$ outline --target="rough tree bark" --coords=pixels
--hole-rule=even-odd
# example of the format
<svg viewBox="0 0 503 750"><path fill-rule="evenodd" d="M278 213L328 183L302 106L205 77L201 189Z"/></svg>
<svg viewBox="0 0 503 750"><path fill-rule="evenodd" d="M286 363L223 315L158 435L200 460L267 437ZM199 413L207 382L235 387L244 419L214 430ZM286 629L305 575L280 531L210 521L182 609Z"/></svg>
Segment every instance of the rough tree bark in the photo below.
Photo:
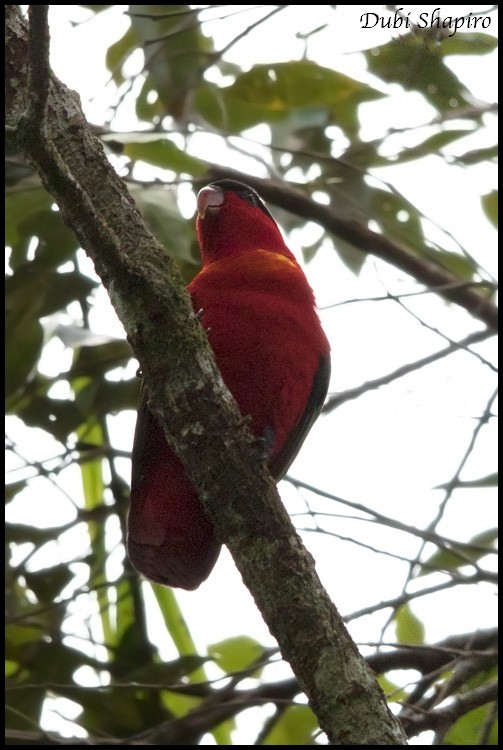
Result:
<svg viewBox="0 0 503 750"><path fill-rule="evenodd" d="M30 6L30 29L16 6L6 6L6 76L7 126L11 138L37 168L44 185L58 205L63 216L94 263L118 313L143 372L152 407L196 487L221 541L228 547L265 620L295 674L332 745L405 745L407 740L397 719L391 714L373 674L352 641L341 618L320 583L312 559L296 533L265 468L258 460L255 441L220 377L204 332L194 316L177 267L157 240L148 231L122 179L115 173L82 114L78 97L49 72L46 6Z"/></svg>

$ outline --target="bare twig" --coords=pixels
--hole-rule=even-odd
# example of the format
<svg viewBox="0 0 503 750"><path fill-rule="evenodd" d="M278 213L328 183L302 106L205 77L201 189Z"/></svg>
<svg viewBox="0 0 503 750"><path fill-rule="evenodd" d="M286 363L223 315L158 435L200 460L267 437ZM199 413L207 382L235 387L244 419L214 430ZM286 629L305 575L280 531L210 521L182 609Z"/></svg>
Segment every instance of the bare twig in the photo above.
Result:
<svg viewBox="0 0 503 750"><path fill-rule="evenodd" d="M347 622L366 616L390 607L395 611L406 603L418 598L432 594L461 585L475 585L490 580L492 574L476 573L471 576L458 576L442 583L413 592L404 592L397 597L379 602L361 609L348 615L343 619ZM496 579L492 582L496 583Z"/></svg>
<svg viewBox="0 0 503 750"><path fill-rule="evenodd" d="M291 475L286 475L283 481L287 481L295 487L305 489L313 492L321 497L333 500L345 506L368 514L373 522L381 524L405 532L425 541L432 542L442 549L448 549L454 554L463 559L462 550L464 549L467 553L471 551L482 552L491 555L492 551L479 546L461 542L438 534L431 529L422 530L380 513L371 508L360 503L354 502L315 487L312 485L292 477ZM317 513L316 516L326 515L330 514L326 514Z"/></svg>
<svg viewBox="0 0 503 750"><path fill-rule="evenodd" d="M491 336L495 335L495 331L485 330L478 332L472 333L464 339L458 342L454 342L445 348L418 360L404 365L398 368L392 372L375 379L366 382L354 388L349 389L339 394L329 397L323 409L323 413L329 413L342 404L350 400L355 399L368 392L389 384L396 380L420 369L453 353L460 351L473 344L485 340Z"/></svg>
<svg viewBox="0 0 503 750"><path fill-rule="evenodd" d="M461 473L475 447L476 442L482 427L488 423L492 415L492 407L498 395L498 390L496 389L489 399L480 418L479 418L471 436L469 443L463 456L456 470L453 475L447 483L445 495L439 506L434 518L428 526L426 531L428 533L434 530L444 515L446 507L454 491L458 485ZM423 543L409 571L407 582L408 583L412 575L412 571L420 559L425 544Z"/></svg>

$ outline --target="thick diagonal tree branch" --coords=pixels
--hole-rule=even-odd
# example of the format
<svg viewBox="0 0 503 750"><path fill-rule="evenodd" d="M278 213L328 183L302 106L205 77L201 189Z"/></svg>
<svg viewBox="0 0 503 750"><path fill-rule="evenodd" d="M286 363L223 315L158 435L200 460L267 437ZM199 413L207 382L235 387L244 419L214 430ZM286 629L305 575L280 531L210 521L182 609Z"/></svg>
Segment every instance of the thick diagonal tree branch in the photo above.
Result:
<svg viewBox="0 0 503 750"><path fill-rule="evenodd" d="M258 462L255 441L221 379L203 330L195 319L177 267L157 240L149 233L125 185L108 163L102 147L86 123L77 96L51 74L47 101L37 104L36 111L46 113L42 121L32 120L30 60L36 59L36 39L33 33L28 44L28 29L16 6L6 6L6 75L7 123L12 139L38 169L45 187L57 203L64 218L92 260L113 301L144 374L150 406L159 419L171 444L179 455L221 539L228 546L243 577L284 656L291 665L322 727L332 744L407 744L400 724L390 712L373 675L353 643L342 620L320 583L313 562L295 531L263 464ZM31 14L44 13L46 6L31 6ZM49 77L49 63L43 55L36 66L45 65Z"/></svg>

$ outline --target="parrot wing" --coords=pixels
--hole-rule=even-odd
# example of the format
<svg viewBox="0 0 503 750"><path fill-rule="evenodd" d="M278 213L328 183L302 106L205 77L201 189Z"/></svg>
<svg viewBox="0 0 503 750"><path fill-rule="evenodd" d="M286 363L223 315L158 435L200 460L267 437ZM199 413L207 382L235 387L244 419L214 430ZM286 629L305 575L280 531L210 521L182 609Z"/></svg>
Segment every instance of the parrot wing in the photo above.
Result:
<svg viewBox="0 0 503 750"><path fill-rule="evenodd" d="M330 356L320 355L318 368L315 374L310 395L304 411L298 423L287 439L280 452L269 463L269 471L277 483L285 474L297 455L309 431L319 415L327 394L330 378L331 369Z"/></svg>

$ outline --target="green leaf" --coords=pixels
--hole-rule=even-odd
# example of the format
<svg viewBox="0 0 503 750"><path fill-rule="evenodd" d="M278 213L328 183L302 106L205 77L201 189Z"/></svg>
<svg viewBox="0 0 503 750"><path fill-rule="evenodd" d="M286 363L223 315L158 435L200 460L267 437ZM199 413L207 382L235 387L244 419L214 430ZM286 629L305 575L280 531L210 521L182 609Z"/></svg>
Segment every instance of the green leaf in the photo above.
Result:
<svg viewBox="0 0 503 750"><path fill-rule="evenodd" d="M187 715L192 709L201 704L201 699L195 696L185 695L179 693L167 691L163 691L162 700L164 706L166 706L170 713L172 713L174 717L182 717Z"/></svg>
<svg viewBox="0 0 503 750"><path fill-rule="evenodd" d="M378 188L368 188L369 216L379 223L383 233L403 242L420 254L424 254L425 248L423 227L417 209L401 195Z"/></svg>
<svg viewBox="0 0 503 750"><path fill-rule="evenodd" d="M9 728L24 730L28 730L39 722L43 704L46 697L46 691L44 687L37 688L34 684L38 681L35 675L36 667L35 662L38 651L38 642L42 635L42 631L38 627L36 636L26 639L27 646L17 646L15 639L27 628L19 622L16 626L7 626L5 645L6 655L10 661L16 663L21 667L9 681L9 688L20 686L26 681L35 686L31 690L18 689L6 690L6 713L9 723ZM31 665L27 659L27 654L31 655Z"/></svg>
<svg viewBox="0 0 503 750"><path fill-rule="evenodd" d="M436 248L432 248L425 244L422 255L434 261L444 268L450 271L457 276L460 280L469 281L473 280L475 275L478 271L478 268L472 259L459 253L452 252Z"/></svg>
<svg viewBox="0 0 503 750"><path fill-rule="evenodd" d="M47 270L42 263L35 261L21 266L14 275L7 277L5 283L7 307L7 314L9 318L9 328L14 324L14 319L18 322L28 314L33 318L40 318L65 309L73 300L84 302L97 283L85 275L78 272L61 273L54 270Z"/></svg>
<svg viewBox="0 0 503 750"><path fill-rule="evenodd" d="M85 417L73 401L53 399L46 396L35 394L27 401L23 401L18 407L14 406L11 411L17 415L27 426L38 427L53 435L56 439L64 443L70 434L76 430L82 423Z"/></svg>
<svg viewBox="0 0 503 750"><path fill-rule="evenodd" d="M224 88L204 83L195 93L195 106L203 117L211 124L222 129L237 132L262 122L273 123L284 119L297 109L303 109L309 112L324 110L327 114L327 121L338 125L348 132L354 133L358 128L357 105L382 97L381 93L367 85L308 60L284 63L258 65L237 77L234 83Z"/></svg>
<svg viewBox="0 0 503 750"><path fill-rule="evenodd" d="M472 745L498 745L498 725L497 716L494 710L494 703L490 703L476 708L462 716L458 719L444 736L442 744L451 746ZM489 736L485 737L485 731L488 726L490 727ZM483 736L484 742L480 742Z"/></svg>
<svg viewBox="0 0 503 750"><path fill-rule="evenodd" d="M356 275L360 273L366 260L366 254L362 252L359 248L356 248L344 239L335 236L331 238L335 249L340 258L349 270Z"/></svg>
<svg viewBox="0 0 503 750"><path fill-rule="evenodd" d="M117 679L125 682L133 679L138 682L161 682L159 678L150 671L147 675L144 670L151 670L162 665L152 665L152 659L155 649L144 636L144 629L137 626L132 615L133 611L131 606L129 622L124 628L119 638L115 639L116 630L112 629L111 635L114 640L108 644L114 646L113 676ZM131 588L126 580L121 582L127 586L122 585L122 593L133 606Z"/></svg>
<svg viewBox="0 0 503 750"><path fill-rule="evenodd" d="M40 312L41 316L46 316L58 311L63 310L73 301L85 302L91 291L97 287L98 283L87 276L78 272L70 272L66 273L52 272L45 277L45 282L47 286L45 298Z"/></svg>
<svg viewBox="0 0 503 750"><path fill-rule="evenodd" d="M118 413L126 409L136 409L138 401L140 382L138 378L134 378L126 381L110 381L104 380L100 382L95 382L90 401L89 400L87 413L91 413L102 416Z"/></svg>
<svg viewBox="0 0 503 750"><path fill-rule="evenodd" d="M5 197L5 240L7 245L14 247L23 238L25 240L27 228L24 223L29 217L42 212L49 212L50 208L53 203L51 196L41 187L37 177L37 186L32 184L32 180L24 189L7 190ZM13 270L18 266L16 265Z"/></svg>
<svg viewBox="0 0 503 750"><path fill-rule="evenodd" d="M394 617L396 625L396 635L398 642L413 645L422 645L424 642L425 629L423 624L413 613L408 603L399 608Z"/></svg>
<svg viewBox="0 0 503 750"><path fill-rule="evenodd" d="M189 222L181 216L173 192L164 188L133 188L131 192L137 204L141 210L151 230L162 243L176 261L184 278L188 284L200 267L200 255L196 248L194 229L194 222Z"/></svg>
<svg viewBox="0 0 503 750"><path fill-rule="evenodd" d="M109 47L106 54L106 65L112 75L113 79L118 86L122 85L125 80L122 71L123 64L138 46L137 36L130 26L123 36L116 42Z"/></svg>
<svg viewBox="0 0 503 750"><path fill-rule="evenodd" d="M343 99L349 99L358 86L353 79L307 60L285 63L256 65L251 70L240 75L232 85L224 91L231 92L234 98L250 105L259 105L273 111L287 112L296 107L314 107L327 105ZM312 86L311 91L306 85ZM367 88L362 85L361 90Z"/></svg>
<svg viewBox="0 0 503 750"><path fill-rule="evenodd" d="M452 142L468 135L474 131L467 129L458 129L454 130L443 130L427 138L423 142L411 147L405 148L396 155L391 162L392 164L403 163L428 156L434 155L438 155L441 149Z"/></svg>
<svg viewBox="0 0 503 750"><path fill-rule="evenodd" d="M197 654L197 650L173 589L162 586L151 584L153 592L158 604L167 632L181 656L192 656ZM180 700L181 696L169 693L164 702L173 711L188 709L194 705L195 699L185 696L187 701ZM211 730L217 744L231 744L230 737L230 730L228 722L224 722ZM189 674L189 682L204 682L208 679L203 664Z"/></svg>
<svg viewBox="0 0 503 750"><path fill-rule="evenodd" d="M413 160L433 155L438 156L441 149L449 144L474 132L474 127L465 126L465 128L451 129L444 129L427 137L414 146L402 147L396 152L390 152L386 148L386 153L382 153L382 147L386 142L389 136L362 143L356 139L346 150L343 156L345 163L361 170L373 167L403 164ZM456 156L456 161L460 158Z"/></svg>
<svg viewBox="0 0 503 750"><path fill-rule="evenodd" d="M323 236L317 240L309 246L305 245L302 246L302 256L305 263L307 264L315 258L318 251L324 242L325 238Z"/></svg>
<svg viewBox="0 0 503 750"><path fill-rule="evenodd" d="M405 690L401 688L390 680L384 675L377 675L377 681L384 693L388 702L402 702L406 699L407 695Z"/></svg>
<svg viewBox="0 0 503 750"><path fill-rule="evenodd" d="M498 228L498 191L494 190L489 193L482 196L481 200L483 209L486 216L496 229Z"/></svg>
<svg viewBox="0 0 503 750"><path fill-rule="evenodd" d="M14 659L18 658L23 648L30 644L36 643L40 642L42 636L38 624L26 624L22 622L15 625L11 624L7 624L5 628L5 640L8 647L6 652L9 657Z"/></svg>
<svg viewBox="0 0 503 750"><path fill-rule="evenodd" d="M83 712L79 718L79 724L91 734L104 734L115 738L137 734L153 726L156 721L160 722L169 720L173 717L164 707L158 696L136 689L136 691L107 689L94 692L80 688L79 690L58 690L58 693L74 699L78 698L80 693L80 702L83 708Z"/></svg>
<svg viewBox="0 0 503 750"><path fill-rule="evenodd" d="M207 646L208 653L222 670L227 673L235 673L245 669L261 658L264 653L264 646L250 636L243 635L228 638L219 642Z"/></svg>
<svg viewBox="0 0 503 750"><path fill-rule="evenodd" d="M16 495L27 487L27 480L18 480L18 481L6 484L4 489L5 495L5 500L6 504L12 501L16 496Z"/></svg>
<svg viewBox="0 0 503 750"><path fill-rule="evenodd" d="M64 684L72 682L73 673L84 664L96 664L95 659L82 652L67 646L57 640L51 641L41 640L37 645L37 653L29 655L29 660L32 661L33 669L33 675L36 681L41 681L44 685L51 682Z"/></svg>
<svg viewBox="0 0 503 750"><path fill-rule="evenodd" d="M496 49L498 45L498 39L488 34L477 32L465 32L461 34L457 33L447 38L442 39L440 46L440 53L443 55L474 55L478 56L490 53Z"/></svg>
<svg viewBox="0 0 503 750"><path fill-rule="evenodd" d="M28 586L36 596L39 602L52 602L60 595L62 591L74 577L74 573L72 573L67 564L62 564L34 572L24 572L25 579Z"/></svg>
<svg viewBox="0 0 503 750"><path fill-rule="evenodd" d="M14 275L7 277L5 287L6 291L8 316L18 319L25 317L27 311L33 317L42 317L63 309L74 300L84 302L92 290L97 286L97 282L78 272L61 273L54 270L48 270L39 262L35 261L21 266Z"/></svg>
<svg viewBox="0 0 503 750"><path fill-rule="evenodd" d="M432 555L428 560L423 563L421 567L420 576L425 575L439 570L446 571L455 571L462 567L478 561L494 548L494 543L498 536L498 530L494 528L483 532L473 537L468 543L453 545L448 549L440 550ZM473 547L480 548L475 550Z"/></svg>
<svg viewBox="0 0 503 750"><path fill-rule="evenodd" d="M79 245L73 232L64 224L61 215L58 211L49 210L38 212L29 216L21 223L20 228L25 236L35 236L39 238L39 243L35 251L35 259L34 264L39 272L43 269L49 269L57 267L73 257Z"/></svg>
<svg viewBox="0 0 503 750"><path fill-rule="evenodd" d="M467 95L466 89L442 59L439 45L427 44L421 35L403 34L388 43L363 52L370 72L389 83L399 83L406 91L419 91L429 103L441 112L451 112L472 104Z"/></svg>
<svg viewBox="0 0 503 750"><path fill-rule="evenodd" d="M263 741L263 745L301 745L314 744L313 739L313 734L318 728L318 723L315 716L309 707L304 705L294 705L287 708Z"/></svg>
<svg viewBox="0 0 503 750"><path fill-rule="evenodd" d="M38 319L32 316L29 305L18 318L14 312L6 317L5 346L6 357L5 374L5 397L11 397L27 383L35 372L42 351L44 338L43 329Z"/></svg>
<svg viewBox="0 0 503 750"><path fill-rule="evenodd" d="M476 149L468 151L464 154L456 156L456 162L463 165L468 166L485 161L489 161L496 162L498 158L499 149L497 144L485 148Z"/></svg>
<svg viewBox="0 0 503 750"><path fill-rule="evenodd" d="M145 142L129 142L124 146L123 153L133 160L139 160L160 168L170 169L176 173L182 173L194 176L199 176L203 174L207 171L209 164L198 159L183 151L170 140L166 138L160 139L157 136L156 140Z"/></svg>
<svg viewBox="0 0 503 750"><path fill-rule="evenodd" d="M463 481L459 480L454 484L450 482L435 486L435 489L446 489L475 488L498 487L498 473L496 472L476 479Z"/></svg>
<svg viewBox="0 0 503 750"><path fill-rule="evenodd" d="M74 359L70 369L70 377L75 377L83 375L91 375L96 378L98 375L102 375L111 370L128 363L133 356L133 353L129 344L126 340L115 339L105 343L98 342L96 345L89 345L81 341L77 343L78 349L76 349ZM65 344L69 345L66 339Z"/></svg>
<svg viewBox="0 0 503 750"><path fill-rule="evenodd" d="M323 107L313 108L292 109L284 118L277 122L270 123L271 137L271 143L274 147L270 153L279 172L284 172L285 166L285 151L290 150L288 157L291 161L289 166L296 164L307 170L312 163L312 153L331 159L332 140L325 135L325 128L328 122L327 111Z"/></svg>
<svg viewBox="0 0 503 750"><path fill-rule="evenodd" d="M183 119L186 108L190 106L190 94L199 82L206 63L210 61L213 47L212 40L203 34L201 24L194 22L194 12L190 6L176 5L129 5L132 29L145 54L145 68L149 73L137 101L136 107L138 117L149 122L168 114L177 119ZM154 91L158 97L153 100L149 95Z"/></svg>

